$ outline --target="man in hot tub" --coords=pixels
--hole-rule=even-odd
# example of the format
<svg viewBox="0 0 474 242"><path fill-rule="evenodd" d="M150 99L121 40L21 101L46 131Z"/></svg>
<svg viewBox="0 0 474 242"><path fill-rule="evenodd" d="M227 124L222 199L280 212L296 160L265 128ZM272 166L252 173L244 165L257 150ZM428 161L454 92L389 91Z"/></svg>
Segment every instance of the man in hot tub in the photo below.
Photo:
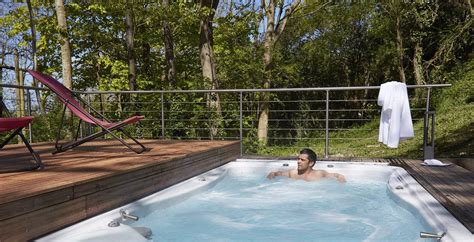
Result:
<svg viewBox="0 0 474 242"><path fill-rule="evenodd" d="M331 173L324 170L313 170L313 166L316 164L317 157L314 151L310 149L302 149L298 157L298 168L294 170L272 171L267 176L268 179L272 179L277 176L285 176L294 179L301 179L307 181L312 181L319 180L325 178L334 178L338 180L336 181L342 182L346 182L344 175L337 173Z"/></svg>

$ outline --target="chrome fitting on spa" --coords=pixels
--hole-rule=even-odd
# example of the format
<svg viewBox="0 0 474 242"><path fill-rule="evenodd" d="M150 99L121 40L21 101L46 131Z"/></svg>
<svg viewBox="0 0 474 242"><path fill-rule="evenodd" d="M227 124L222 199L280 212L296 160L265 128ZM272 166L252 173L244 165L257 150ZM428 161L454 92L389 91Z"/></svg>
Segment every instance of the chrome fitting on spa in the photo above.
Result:
<svg viewBox="0 0 474 242"><path fill-rule="evenodd" d="M446 232L440 233L442 234L438 234L427 232L420 232L420 238L428 238L440 240L442 239L442 237L446 235Z"/></svg>
<svg viewBox="0 0 474 242"><path fill-rule="evenodd" d="M112 221L108 223L108 227L116 227L120 226L120 222L119 222L116 220L112 220Z"/></svg>
<svg viewBox="0 0 474 242"><path fill-rule="evenodd" d="M140 220L139 219L139 217L131 214L128 214L125 210L121 209L120 212L121 217L124 219L128 219L136 221Z"/></svg>

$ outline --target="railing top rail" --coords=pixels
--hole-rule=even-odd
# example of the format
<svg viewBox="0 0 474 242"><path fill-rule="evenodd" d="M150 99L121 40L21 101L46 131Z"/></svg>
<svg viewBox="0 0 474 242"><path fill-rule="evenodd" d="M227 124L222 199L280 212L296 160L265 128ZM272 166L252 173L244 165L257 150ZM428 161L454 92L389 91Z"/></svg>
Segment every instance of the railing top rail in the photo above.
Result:
<svg viewBox="0 0 474 242"><path fill-rule="evenodd" d="M334 91L357 90L380 89L380 86L358 86L354 87L331 87L309 88L281 88L259 89L227 89L205 90L158 90L136 91L75 91L75 92L87 94L102 94L125 93L133 94L148 93L198 93L217 92L221 93L232 92L236 93L241 92L285 92L308 91ZM429 85L407 85L407 88L436 88L449 87L453 85L449 84L431 84Z"/></svg>
<svg viewBox="0 0 474 242"><path fill-rule="evenodd" d="M336 91L359 90L365 90L380 89L380 86L357 86L353 87L329 87L307 88L281 88L259 89L228 89L206 90L155 90L121 91L73 91L75 92L85 94L116 94L120 93L131 94L139 94L162 93L199 93L216 92L220 93L233 92L284 92L311 91ZM407 88L411 89L418 88L436 88L449 87L453 85L449 84L430 84L428 85L407 85ZM49 90L46 88L35 87L29 86L23 86L7 84L0 84L0 87L15 88L19 88L37 90Z"/></svg>
<svg viewBox="0 0 474 242"><path fill-rule="evenodd" d="M46 88L38 87L29 86L8 84L1 84L0 82L0 87L5 88L12 88L25 89L36 90L47 91L50 89Z"/></svg>

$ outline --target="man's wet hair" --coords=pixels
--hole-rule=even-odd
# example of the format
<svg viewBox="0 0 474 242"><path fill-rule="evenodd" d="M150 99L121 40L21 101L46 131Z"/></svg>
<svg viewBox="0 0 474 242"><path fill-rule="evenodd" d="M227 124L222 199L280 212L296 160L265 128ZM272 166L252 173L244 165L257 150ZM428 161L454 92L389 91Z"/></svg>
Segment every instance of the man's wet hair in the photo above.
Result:
<svg viewBox="0 0 474 242"><path fill-rule="evenodd" d="M316 153L312 150L308 148L307 148L300 150L300 154L306 154L308 157L309 161L311 161L315 163L317 159L317 157Z"/></svg>

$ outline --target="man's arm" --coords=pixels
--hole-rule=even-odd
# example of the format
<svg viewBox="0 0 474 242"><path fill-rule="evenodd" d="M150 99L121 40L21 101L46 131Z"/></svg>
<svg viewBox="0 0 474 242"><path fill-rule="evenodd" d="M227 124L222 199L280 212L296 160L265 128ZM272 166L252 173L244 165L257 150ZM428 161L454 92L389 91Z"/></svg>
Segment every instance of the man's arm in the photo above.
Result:
<svg viewBox="0 0 474 242"><path fill-rule="evenodd" d="M270 172L267 176L268 179L272 179L276 176L283 176L290 177L290 172L289 170L287 171L274 171Z"/></svg>
<svg viewBox="0 0 474 242"><path fill-rule="evenodd" d="M325 175L325 177L332 177L336 178L339 182L344 183L342 182L346 182L345 176L341 174L337 173L332 173L326 172Z"/></svg>

